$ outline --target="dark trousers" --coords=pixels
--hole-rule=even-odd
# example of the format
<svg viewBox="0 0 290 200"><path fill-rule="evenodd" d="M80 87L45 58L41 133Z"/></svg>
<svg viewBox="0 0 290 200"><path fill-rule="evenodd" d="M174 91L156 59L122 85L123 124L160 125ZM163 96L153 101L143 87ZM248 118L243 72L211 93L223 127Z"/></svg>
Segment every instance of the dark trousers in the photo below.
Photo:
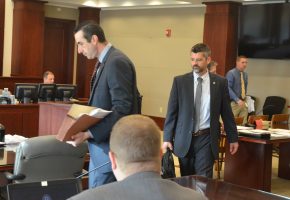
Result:
<svg viewBox="0 0 290 200"><path fill-rule="evenodd" d="M210 138L210 134L204 134L206 135L194 136L192 138L191 145L189 151L185 157L181 158L179 158L180 170L181 176L195 175L199 175L211 178L213 177L213 171L214 157L211 149Z"/></svg>

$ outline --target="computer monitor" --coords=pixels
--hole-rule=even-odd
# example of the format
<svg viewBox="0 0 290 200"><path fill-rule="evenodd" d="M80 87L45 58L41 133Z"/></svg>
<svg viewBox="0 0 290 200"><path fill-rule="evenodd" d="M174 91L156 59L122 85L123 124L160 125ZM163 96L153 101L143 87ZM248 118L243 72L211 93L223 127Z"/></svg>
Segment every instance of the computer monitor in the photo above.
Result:
<svg viewBox="0 0 290 200"><path fill-rule="evenodd" d="M36 103L38 99L38 84L34 83L15 83L15 98L21 103L25 103L23 104L30 103Z"/></svg>
<svg viewBox="0 0 290 200"><path fill-rule="evenodd" d="M75 96L76 92L76 85L70 84L56 84L56 93L55 100L58 101L69 101L70 99L71 98Z"/></svg>
<svg viewBox="0 0 290 200"><path fill-rule="evenodd" d="M74 178L74 179L53 180L38 182L20 183L7 185L7 198L5 199L12 200L33 200L37 199L42 200L61 200L69 198L81 192L82 190L81 184L80 180Z"/></svg>
<svg viewBox="0 0 290 200"><path fill-rule="evenodd" d="M55 84L47 84L41 83L39 84L38 93L38 100L43 102L50 101L54 101L55 97Z"/></svg>

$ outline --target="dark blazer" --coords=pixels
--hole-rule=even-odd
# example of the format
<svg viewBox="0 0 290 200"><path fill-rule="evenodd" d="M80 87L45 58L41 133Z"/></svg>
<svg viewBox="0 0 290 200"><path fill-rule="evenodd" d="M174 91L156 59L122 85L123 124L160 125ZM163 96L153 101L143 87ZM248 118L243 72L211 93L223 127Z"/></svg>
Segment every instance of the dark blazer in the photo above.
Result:
<svg viewBox="0 0 290 200"><path fill-rule="evenodd" d="M179 157L184 157L188 153L191 143L193 127L194 127L193 113L194 103L194 89L193 72L175 77L171 91L168 105L168 109L164 129L164 142L172 142L174 149L174 153ZM237 142L238 138L236 126L230 104L229 94L227 80L221 76L209 73L210 83L210 126L211 146L214 157L218 158L218 139L220 136L220 125L219 118L222 117L227 135L228 140L230 143Z"/></svg>
<svg viewBox="0 0 290 200"><path fill-rule="evenodd" d="M136 75L134 65L126 55L112 46L106 55L101 65L92 89L89 101L89 105L112 111L111 113L97 124L89 128L94 138L89 140L89 143L94 143L97 157L92 159L94 160L95 166L97 166L109 161L108 155L109 147L109 139L111 130L114 124L122 117L130 114L137 113L136 80ZM111 170L111 166L107 165L98 170L103 173Z"/></svg>
<svg viewBox="0 0 290 200"><path fill-rule="evenodd" d="M121 181L108 184L95 188L91 190L84 191L76 196L69 198L69 200L93 200L97 199L116 200L180 200L203 200L207 198L198 192L194 190L181 186L171 180L161 179L160 175L156 173L152 172L139 172L141 173L134 174Z"/></svg>

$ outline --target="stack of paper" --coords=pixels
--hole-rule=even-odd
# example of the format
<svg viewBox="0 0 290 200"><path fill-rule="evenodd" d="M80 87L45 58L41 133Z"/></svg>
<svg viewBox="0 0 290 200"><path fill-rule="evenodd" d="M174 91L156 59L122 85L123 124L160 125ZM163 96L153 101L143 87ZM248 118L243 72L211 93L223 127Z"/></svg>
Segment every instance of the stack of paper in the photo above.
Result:
<svg viewBox="0 0 290 200"><path fill-rule="evenodd" d="M73 104L68 113L67 112L67 116L64 120L56 136L57 139L61 141L66 141L71 140L72 135L85 131L90 127L94 125L100 121L103 118L112 112L113 111L109 111L94 107L81 105L77 104Z"/></svg>

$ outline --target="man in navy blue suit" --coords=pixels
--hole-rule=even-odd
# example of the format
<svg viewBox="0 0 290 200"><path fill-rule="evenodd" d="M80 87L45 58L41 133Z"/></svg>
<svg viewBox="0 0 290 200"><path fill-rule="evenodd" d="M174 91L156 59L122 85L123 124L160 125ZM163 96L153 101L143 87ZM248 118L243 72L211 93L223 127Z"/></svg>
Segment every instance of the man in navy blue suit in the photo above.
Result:
<svg viewBox="0 0 290 200"><path fill-rule="evenodd" d="M91 21L87 21L78 25L75 30L75 40L77 44L78 53L83 55L90 59L98 59L91 83L91 91L89 101L89 105L112 111L110 114L97 124L91 127L85 132L81 132L73 136L72 139L78 144L87 140L88 140L90 155L90 160L89 171L109 161L108 153L109 151L109 143L110 133L113 126L121 117L135 113L137 113L137 91L135 67L128 57L106 40L105 34L103 30L96 22ZM108 164L93 171L89 175L89 187L91 188L115 181L116 180L112 171L110 164Z"/></svg>

